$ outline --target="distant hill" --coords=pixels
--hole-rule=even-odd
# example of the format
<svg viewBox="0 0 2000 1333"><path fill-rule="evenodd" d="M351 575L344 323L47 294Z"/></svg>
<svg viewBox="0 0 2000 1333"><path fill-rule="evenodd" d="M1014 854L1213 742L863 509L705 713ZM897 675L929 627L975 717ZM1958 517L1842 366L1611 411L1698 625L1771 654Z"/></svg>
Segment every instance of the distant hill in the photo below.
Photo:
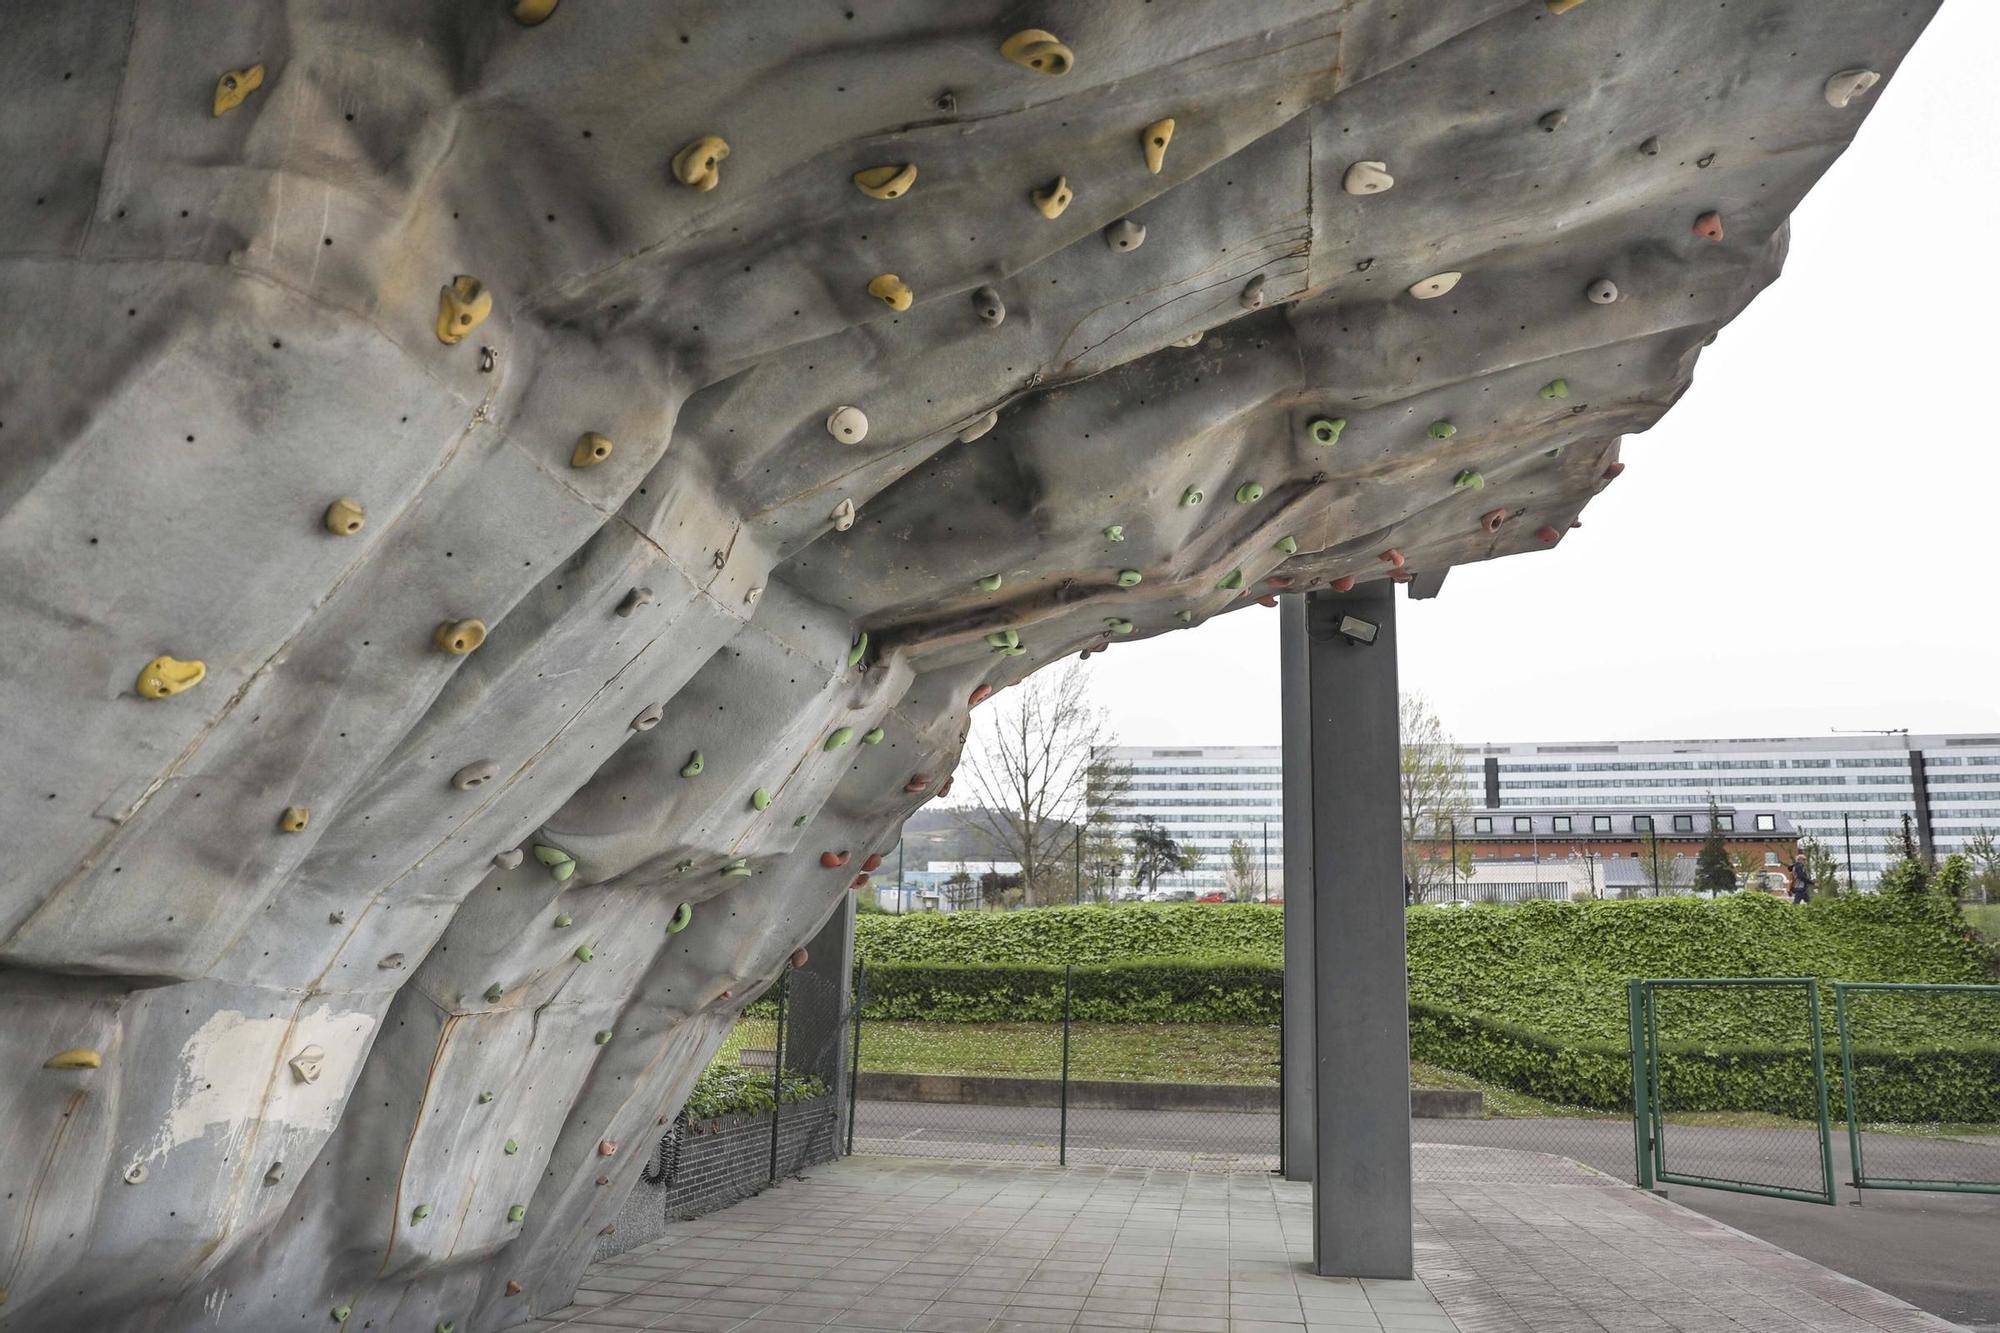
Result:
<svg viewBox="0 0 2000 1333"><path fill-rule="evenodd" d="M978 817L976 807L946 807L928 806L916 812L905 822L902 832L905 862L912 869L923 869L932 861L952 863L1012 859L1004 848L997 848L976 829L967 827L965 820ZM1059 835L1059 846L1069 835L1066 830ZM890 850L886 857L893 866L894 853Z"/></svg>

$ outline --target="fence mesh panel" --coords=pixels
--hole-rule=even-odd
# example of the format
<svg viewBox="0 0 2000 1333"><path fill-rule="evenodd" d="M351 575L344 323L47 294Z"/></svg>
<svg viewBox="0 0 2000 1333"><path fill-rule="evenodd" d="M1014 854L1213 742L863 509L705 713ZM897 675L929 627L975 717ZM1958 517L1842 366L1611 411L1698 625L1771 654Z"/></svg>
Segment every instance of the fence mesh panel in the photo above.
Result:
<svg viewBox="0 0 2000 1333"><path fill-rule="evenodd" d="M1957 1192L2000 1192L2000 986L1912 986L1859 984L1838 986L1836 1000L1844 1110L1848 1123L1846 1165L1856 1186L1889 1189L1932 1188Z"/></svg>

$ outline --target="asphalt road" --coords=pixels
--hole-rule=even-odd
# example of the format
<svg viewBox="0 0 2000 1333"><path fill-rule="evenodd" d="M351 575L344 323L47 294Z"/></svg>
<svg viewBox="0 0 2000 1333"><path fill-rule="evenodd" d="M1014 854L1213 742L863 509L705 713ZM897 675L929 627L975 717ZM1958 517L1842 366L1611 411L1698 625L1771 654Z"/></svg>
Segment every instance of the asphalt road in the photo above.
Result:
<svg viewBox="0 0 2000 1333"><path fill-rule="evenodd" d="M1834 1207L1675 1184L1662 1187L1671 1200L1982 1333L2000 1333L2000 1196L1869 1190L1853 1201L1846 1139L1837 1131L1833 1143L1838 1202ZM1277 1117L1266 1114L1081 1110L1070 1112L1068 1139L1070 1161L1203 1169L1269 1169L1276 1164ZM976 1144L978 1152L1018 1160L1056 1160L1060 1117L1055 1109L861 1102L856 1117L857 1149L953 1156ZM1633 1135L1626 1122L1564 1119L1412 1121L1420 1175L1450 1168L1425 1162L1422 1143L1512 1148L1574 1159L1629 1183L1633 1170ZM1670 1169L1686 1174L1815 1188L1821 1179L1816 1136L1804 1131L1667 1126L1665 1138ZM1865 1145L1870 1173L2000 1179L2000 1141L1957 1142L1870 1135ZM1550 1163L1546 1181L1573 1180L1573 1173Z"/></svg>

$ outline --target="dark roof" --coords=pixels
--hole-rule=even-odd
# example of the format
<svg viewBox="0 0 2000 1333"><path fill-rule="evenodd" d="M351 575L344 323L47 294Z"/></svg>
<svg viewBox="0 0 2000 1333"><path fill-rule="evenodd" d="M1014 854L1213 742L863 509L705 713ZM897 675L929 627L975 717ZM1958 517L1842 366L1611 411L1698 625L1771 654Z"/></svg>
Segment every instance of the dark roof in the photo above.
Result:
<svg viewBox="0 0 2000 1333"><path fill-rule="evenodd" d="M1648 836L1644 827L1635 827L1635 820L1653 819L1653 832L1662 838L1705 837L1709 830L1708 806L1610 807L1475 808L1459 822L1459 836L1501 840L1629 839ZM1721 806L1716 813L1733 821L1734 829L1724 829L1725 836L1757 836L1789 838L1798 836L1798 831L1783 810L1753 806ZM1530 819L1530 829L1516 832L1516 818ZM1567 816L1571 826L1566 830L1557 830L1555 820ZM1759 829L1758 816L1769 817L1774 827ZM1594 821L1599 818L1609 818L1609 831L1598 828ZM1490 832L1473 822L1491 817ZM1687 819L1690 824L1676 828L1675 817Z"/></svg>

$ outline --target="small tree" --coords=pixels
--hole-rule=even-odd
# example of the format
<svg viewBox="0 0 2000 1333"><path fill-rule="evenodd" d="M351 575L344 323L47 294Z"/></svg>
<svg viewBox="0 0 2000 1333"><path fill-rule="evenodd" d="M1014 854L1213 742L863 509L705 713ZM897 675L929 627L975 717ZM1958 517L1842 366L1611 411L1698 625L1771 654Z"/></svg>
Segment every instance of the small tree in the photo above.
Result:
<svg viewBox="0 0 2000 1333"><path fill-rule="evenodd" d="M1404 865L1414 903L1445 899L1455 883L1469 876L1471 864L1470 847L1464 848L1455 861L1451 853L1451 830L1461 824L1469 807L1460 778L1458 749L1423 695L1414 693L1401 698L1399 712L1401 808L1404 838Z"/></svg>
<svg viewBox="0 0 2000 1333"><path fill-rule="evenodd" d="M1257 870L1250 847L1241 837L1232 839L1228 849L1227 885L1230 898L1240 901L1254 900L1259 894Z"/></svg>
<svg viewBox="0 0 2000 1333"><path fill-rule="evenodd" d="M1694 888L1701 893L1717 894L1733 892L1737 886L1736 872L1722 834L1719 809L1712 797L1709 804L1709 831L1696 860Z"/></svg>
<svg viewBox="0 0 2000 1333"><path fill-rule="evenodd" d="M1129 787L1130 769L1100 753L1091 763L1086 776L1087 814L1083 854L1085 887L1092 899L1116 898L1116 888L1122 877L1125 861L1125 839L1118 825L1118 805Z"/></svg>
<svg viewBox="0 0 2000 1333"><path fill-rule="evenodd" d="M1750 852L1731 852L1729 857L1736 884L1745 891L1754 888L1763 891L1766 887L1763 877L1770 869L1758 854Z"/></svg>
<svg viewBox="0 0 2000 1333"><path fill-rule="evenodd" d="M1653 896L1673 896L1686 892L1694 882L1689 860L1670 848L1662 852L1656 833L1650 836L1648 849L1641 856L1642 868L1649 891Z"/></svg>
<svg viewBox="0 0 2000 1333"><path fill-rule="evenodd" d="M1973 870L1971 888L1981 902L1991 902L2000 895L2000 844L1992 830L1983 827L1968 841L1965 851L1972 864Z"/></svg>
<svg viewBox="0 0 2000 1333"><path fill-rule="evenodd" d="M1128 836L1133 849L1133 884L1156 893L1160 875L1191 870L1200 863L1201 853L1198 848L1184 847L1150 816L1143 816Z"/></svg>
<svg viewBox="0 0 2000 1333"><path fill-rule="evenodd" d="M1830 849L1813 837L1804 835L1799 841L1799 852L1810 878L1812 892L1815 896L1836 897L1840 894L1838 862Z"/></svg>

